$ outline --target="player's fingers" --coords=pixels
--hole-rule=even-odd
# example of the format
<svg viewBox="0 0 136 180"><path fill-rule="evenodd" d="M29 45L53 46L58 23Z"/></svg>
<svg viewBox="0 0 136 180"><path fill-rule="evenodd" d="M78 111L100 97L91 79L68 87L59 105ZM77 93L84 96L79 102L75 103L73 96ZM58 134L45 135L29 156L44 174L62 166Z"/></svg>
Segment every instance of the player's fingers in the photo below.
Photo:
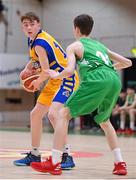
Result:
<svg viewBox="0 0 136 180"><path fill-rule="evenodd" d="M51 75L50 74L50 70L44 70L44 74L47 76Z"/></svg>
<svg viewBox="0 0 136 180"><path fill-rule="evenodd" d="M49 75L50 77L54 77L56 75L56 71L52 70L49 70Z"/></svg>
<svg viewBox="0 0 136 180"><path fill-rule="evenodd" d="M29 86L30 89L32 87L34 82L32 81Z"/></svg>

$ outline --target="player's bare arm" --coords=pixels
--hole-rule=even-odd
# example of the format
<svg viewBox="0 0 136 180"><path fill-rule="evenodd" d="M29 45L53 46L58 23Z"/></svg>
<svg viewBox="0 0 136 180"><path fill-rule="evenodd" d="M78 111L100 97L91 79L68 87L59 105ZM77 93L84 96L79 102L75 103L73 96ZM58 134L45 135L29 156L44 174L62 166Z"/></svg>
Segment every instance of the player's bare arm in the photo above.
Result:
<svg viewBox="0 0 136 180"><path fill-rule="evenodd" d="M110 50L108 50L109 57L110 57L113 62L115 62L115 64L113 65L115 69L119 70L122 69L132 66L132 64L131 60L124 57Z"/></svg>
<svg viewBox="0 0 136 180"><path fill-rule="evenodd" d="M27 69L32 70L33 66L31 61L30 61L26 64L25 69Z"/></svg>
<svg viewBox="0 0 136 180"><path fill-rule="evenodd" d="M49 78L49 76L44 72L48 70L49 70L49 66L47 54L45 50L45 49L40 46L36 46L35 49L37 55L38 55L41 67L42 70L38 79L33 81L30 85L30 86L34 86L34 91L37 89L39 89L42 82Z"/></svg>
<svg viewBox="0 0 136 180"><path fill-rule="evenodd" d="M55 72L51 70L50 69L49 74L51 78L62 79L68 77L69 77L74 74L76 63L76 58L78 57L79 59L82 58L83 51L82 50L81 43L77 41L78 42L75 42L68 46L66 50L68 60L68 64L67 68L64 69L61 73Z"/></svg>
<svg viewBox="0 0 136 180"><path fill-rule="evenodd" d="M126 110L128 106L128 98L127 98L124 105L120 107L119 106L119 110Z"/></svg>
<svg viewBox="0 0 136 180"><path fill-rule="evenodd" d="M128 106L127 105L127 109L129 109L136 108L136 94L135 97L133 104L132 102L132 105Z"/></svg>
<svg viewBox="0 0 136 180"><path fill-rule="evenodd" d="M35 49L37 55L38 55L41 67L42 70L38 79L38 80L40 83L47 79L48 79L47 73L46 75L44 72L44 71L49 70L49 62L46 51L45 50L45 49L40 46L36 46Z"/></svg>

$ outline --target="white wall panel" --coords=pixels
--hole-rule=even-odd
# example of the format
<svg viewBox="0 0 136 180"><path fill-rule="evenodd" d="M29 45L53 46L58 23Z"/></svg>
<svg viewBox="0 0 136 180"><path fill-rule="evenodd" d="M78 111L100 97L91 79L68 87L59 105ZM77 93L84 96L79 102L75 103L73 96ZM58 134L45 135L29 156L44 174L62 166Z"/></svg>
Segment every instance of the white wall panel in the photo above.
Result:
<svg viewBox="0 0 136 180"><path fill-rule="evenodd" d="M72 26L72 21L75 16L82 13L87 13L93 16L95 21L94 30L93 28L92 36L100 40L106 37L105 44L109 46L118 51L117 52L127 56L131 56L130 50L132 46L136 46L135 42L136 28L135 17L136 19L136 1L134 0L129 1L125 0L73 0L75 1L69 0L70 1L62 0L56 0L58 1L52 0L45 0L44 3L44 17L45 21L43 23L45 28L52 34L60 40L66 44L68 44L73 39ZM129 41L131 43L126 43ZM121 35L121 42L120 40ZM123 43L121 46L122 41ZM127 36L127 38L124 37ZM115 41L114 39L115 36ZM119 36L119 40L118 39Z"/></svg>
<svg viewBox="0 0 136 180"><path fill-rule="evenodd" d="M43 5L37 0L3 0L4 4L8 7L8 16L9 24L7 53L25 53L27 50L27 40L21 30L20 24L20 20L16 13L17 10L19 10L23 13L30 11L34 11L40 16L42 20L43 28L46 30L56 38L61 41L64 47L70 43L74 39L72 29L72 24L73 18L77 15L82 13L86 13L90 14L94 17L95 23L93 31L92 36L100 40L103 40L104 43L109 46L115 50L119 53L121 53L126 56L130 56L130 50L132 46L136 46L136 25L135 21L136 17L136 0L43 0ZM2 24L0 24L0 52L4 52L4 38L5 34L4 32L4 28Z"/></svg>

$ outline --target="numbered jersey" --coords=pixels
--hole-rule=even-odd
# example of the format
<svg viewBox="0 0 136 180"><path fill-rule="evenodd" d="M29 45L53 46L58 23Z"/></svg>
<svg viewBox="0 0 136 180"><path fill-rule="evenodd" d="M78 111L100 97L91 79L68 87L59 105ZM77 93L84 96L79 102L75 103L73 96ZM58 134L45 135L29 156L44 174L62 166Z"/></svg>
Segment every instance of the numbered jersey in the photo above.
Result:
<svg viewBox="0 0 136 180"><path fill-rule="evenodd" d="M61 72L67 65L67 60L66 55L64 51L56 40L50 35L44 31L42 30L40 30L36 37L34 41L32 43L29 39L28 42L30 53L30 59L32 62L35 69L39 69L39 71L41 71L41 67L40 64L39 59L35 51L35 46L37 46L38 45L42 47L46 50L49 62L50 69L52 69Z"/></svg>
<svg viewBox="0 0 136 180"><path fill-rule="evenodd" d="M79 70L81 79L83 78L81 77L87 74L85 73L91 72L89 71L93 70L98 67L103 66L111 68L112 70L114 69L111 61L108 56L108 51L106 47L101 43L92 39L88 38L80 38L80 42L81 42L83 46L83 50L84 50L82 59L78 61Z"/></svg>

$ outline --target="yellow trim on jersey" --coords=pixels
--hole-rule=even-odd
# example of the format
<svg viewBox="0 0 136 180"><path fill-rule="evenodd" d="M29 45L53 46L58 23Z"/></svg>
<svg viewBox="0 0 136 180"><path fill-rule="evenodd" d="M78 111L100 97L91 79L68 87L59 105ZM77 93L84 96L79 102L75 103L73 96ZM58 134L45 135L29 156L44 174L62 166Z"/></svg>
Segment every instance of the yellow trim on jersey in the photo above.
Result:
<svg viewBox="0 0 136 180"><path fill-rule="evenodd" d="M73 78L66 78L67 80L72 81L73 81Z"/></svg>
<svg viewBox="0 0 136 180"><path fill-rule="evenodd" d="M72 89L65 86L63 87L66 91L67 90L71 92L72 90Z"/></svg>
<svg viewBox="0 0 136 180"><path fill-rule="evenodd" d="M73 83L71 82L65 82L65 85L68 85L73 86Z"/></svg>
<svg viewBox="0 0 136 180"><path fill-rule="evenodd" d="M55 57L56 62L62 67L63 67L63 68L67 66L67 58L64 58L64 54L60 51L59 46L63 51L65 52L57 41L50 35L46 32L44 31L43 31L38 35L37 39L42 39L46 41L51 47ZM58 45L59 47L56 47L55 44Z"/></svg>
<svg viewBox="0 0 136 180"><path fill-rule="evenodd" d="M60 69L60 67L58 67L54 70L59 71Z"/></svg>
<svg viewBox="0 0 136 180"><path fill-rule="evenodd" d="M64 50L63 49L55 39L50 35L46 32L45 31L41 31L37 36L35 40L35 41L38 40L44 40L43 45L44 46L46 47L47 44L47 49L49 45L50 49L48 53L47 51L47 54L51 52L50 51L52 52L51 56L48 57L50 57L49 60L49 65L50 67L54 66L56 67L52 67L54 68L54 71L58 66L63 69L64 68L67 66L67 58L64 56L66 55ZM30 58L31 58L33 62L38 61L39 61L39 60L36 54L34 46L31 48L30 49ZM47 50L48 52L48 49ZM56 63L56 66L55 65ZM45 42L45 44L44 43Z"/></svg>
<svg viewBox="0 0 136 180"><path fill-rule="evenodd" d="M56 61L52 61L54 62L50 63L50 67L51 67L56 64Z"/></svg>

